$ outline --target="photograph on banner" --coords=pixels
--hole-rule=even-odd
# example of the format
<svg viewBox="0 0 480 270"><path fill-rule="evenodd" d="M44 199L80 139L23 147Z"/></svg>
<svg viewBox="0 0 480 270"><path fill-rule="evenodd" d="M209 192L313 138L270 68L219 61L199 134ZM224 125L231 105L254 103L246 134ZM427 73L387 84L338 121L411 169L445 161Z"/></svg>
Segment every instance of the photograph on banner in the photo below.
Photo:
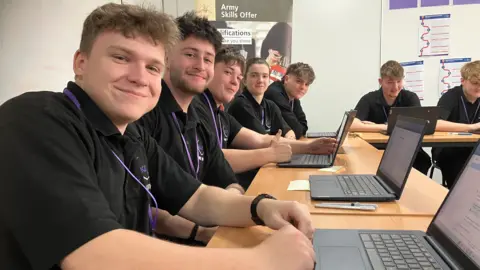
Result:
<svg viewBox="0 0 480 270"><path fill-rule="evenodd" d="M255 0L196 0L196 9L202 14L207 15L212 24L219 30L224 39L224 44L228 44L241 50L246 59L256 57L260 57L266 60L271 66L270 82L279 80L285 75L286 69L291 62L292 28L292 14L293 0L265 0L261 1Z"/></svg>
<svg viewBox="0 0 480 270"><path fill-rule="evenodd" d="M438 15L432 15L420 16L419 26L418 33L418 37L419 56L431 56L448 55L450 50L450 24L451 26L450 14L440 14Z"/></svg>
<svg viewBox="0 0 480 270"><path fill-rule="evenodd" d="M441 59L440 62L439 85L439 95L441 96L450 89L456 86L461 85L461 72L460 74L461 69L466 63L471 62L471 58L452 58L450 59Z"/></svg>
<svg viewBox="0 0 480 270"><path fill-rule="evenodd" d="M405 73L404 83L404 88L411 91L416 93L420 100L424 100L424 61L412 61L408 62L402 62L400 63L404 69Z"/></svg>

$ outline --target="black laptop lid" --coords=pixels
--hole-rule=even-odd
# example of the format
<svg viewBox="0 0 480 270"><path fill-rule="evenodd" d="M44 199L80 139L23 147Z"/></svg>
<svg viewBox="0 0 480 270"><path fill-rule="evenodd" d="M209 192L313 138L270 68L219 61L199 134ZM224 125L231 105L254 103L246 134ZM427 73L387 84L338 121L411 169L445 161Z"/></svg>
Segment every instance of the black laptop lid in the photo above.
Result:
<svg viewBox="0 0 480 270"><path fill-rule="evenodd" d="M352 118L352 113L347 111L348 112L345 112L339 129L337 135L336 140L338 144L332 156L332 161L334 161L339 150L344 140L348 133L348 130L352 122L353 122L354 116ZM356 116L356 112L355 110L355 114Z"/></svg>
<svg viewBox="0 0 480 270"><path fill-rule="evenodd" d="M417 154L418 150L420 149L424 134L427 121L420 119L399 115L392 133L389 138L388 142L378 169L377 174L394 192L397 198L400 198Z"/></svg>
<svg viewBox="0 0 480 270"><path fill-rule="evenodd" d="M399 115L423 119L428 121L425 133L427 135L433 134L435 132L437 121L441 114L443 110L441 107L433 106L424 106L422 107L391 107L390 110L388 120L387 134L391 134L391 133Z"/></svg>
<svg viewBox="0 0 480 270"><path fill-rule="evenodd" d="M449 193L439 209L428 229L427 234L431 236L448 254L462 269L480 269L480 145L478 142L470 157Z"/></svg>

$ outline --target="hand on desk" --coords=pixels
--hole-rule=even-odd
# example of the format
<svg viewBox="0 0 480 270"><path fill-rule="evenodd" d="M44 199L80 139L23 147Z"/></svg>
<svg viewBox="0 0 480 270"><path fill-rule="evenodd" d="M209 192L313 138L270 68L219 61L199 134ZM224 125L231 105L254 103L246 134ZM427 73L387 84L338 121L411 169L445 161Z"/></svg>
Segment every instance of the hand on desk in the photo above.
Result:
<svg viewBox="0 0 480 270"><path fill-rule="evenodd" d="M286 162L290 160L292 155L292 150L290 145L289 144L280 142L281 132L283 131L279 130L276 135L271 142L270 147L272 151L273 157L274 162Z"/></svg>
<svg viewBox="0 0 480 270"><path fill-rule="evenodd" d="M259 245L253 249L258 262L265 263L258 269L273 269L300 270L309 270L314 269L315 255L312 243L307 237L291 225L286 225Z"/></svg>
<svg viewBox="0 0 480 270"><path fill-rule="evenodd" d="M319 138L309 142L309 153L312 154L316 154L320 155L329 154L333 153L338 143L335 138Z"/></svg>

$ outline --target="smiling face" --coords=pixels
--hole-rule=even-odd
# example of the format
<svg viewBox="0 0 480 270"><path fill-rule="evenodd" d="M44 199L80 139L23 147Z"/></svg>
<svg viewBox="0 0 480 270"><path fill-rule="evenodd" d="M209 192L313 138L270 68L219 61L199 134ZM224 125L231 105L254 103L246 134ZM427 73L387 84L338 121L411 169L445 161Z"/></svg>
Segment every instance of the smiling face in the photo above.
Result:
<svg viewBox="0 0 480 270"><path fill-rule="evenodd" d="M195 95L203 92L213 77L214 73L214 65L215 51L214 47L209 41L193 37L189 37L178 43L171 52L168 57L167 71L165 76L168 77L173 87L178 90L188 94Z"/></svg>
<svg viewBox="0 0 480 270"><path fill-rule="evenodd" d="M260 96L264 94L268 87L270 70L266 64L254 64L248 65L247 63L247 69L245 83L248 91L254 96Z"/></svg>
<svg viewBox="0 0 480 270"><path fill-rule="evenodd" d="M379 84L381 85L384 96L387 101L394 101L397 97L402 89L403 89L404 83L404 82L403 78L398 78L387 76L379 79Z"/></svg>
<svg viewBox="0 0 480 270"><path fill-rule="evenodd" d="M229 103L233 99L235 95L238 91L240 87L240 83L243 77L241 68L239 64L235 63L230 63L220 62L215 64L213 80L209 83L208 87L212 94L215 100L218 104L222 104Z"/></svg>
<svg viewBox="0 0 480 270"><path fill-rule="evenodd" d="M294 99L301 99L308 91L310 84L307 80L292 74L293 75L286 75L284 79L284 86L288 96Z"/></svg>
<svg viewBox="0 0 480 270"><path fill-rule="evenodd" d="M164 68L165 50L161 43L155 44L149 39L137 34L135 38L127 38L119 32L107 31L98 35L93 44L89 53L77 51L74 60L74 71L77 79L76 81L120 130L125 128L127 124L137 120L146 113L153 109L158 101L161 90L161 79Z"/></svg>

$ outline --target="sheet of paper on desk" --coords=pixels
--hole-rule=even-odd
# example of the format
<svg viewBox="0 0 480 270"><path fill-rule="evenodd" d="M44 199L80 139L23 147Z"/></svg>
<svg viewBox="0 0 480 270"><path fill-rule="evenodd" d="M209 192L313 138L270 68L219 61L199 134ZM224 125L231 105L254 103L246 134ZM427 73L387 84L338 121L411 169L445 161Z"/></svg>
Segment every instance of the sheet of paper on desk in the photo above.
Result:
<svg viewBox="0 0 480 270"><path fill-rule="evenodd" d="M342 166L331 166L333 167L319 169L319 171L330 172L336 172L343 168Z"/></svg>
<svg viewBox="0 0 480 270"><path fill-rule="evenodd" d="M287 190L292 191L310 191L310 187L309 182L308 180L294 180L290 182L290 183Z"/></svg>

